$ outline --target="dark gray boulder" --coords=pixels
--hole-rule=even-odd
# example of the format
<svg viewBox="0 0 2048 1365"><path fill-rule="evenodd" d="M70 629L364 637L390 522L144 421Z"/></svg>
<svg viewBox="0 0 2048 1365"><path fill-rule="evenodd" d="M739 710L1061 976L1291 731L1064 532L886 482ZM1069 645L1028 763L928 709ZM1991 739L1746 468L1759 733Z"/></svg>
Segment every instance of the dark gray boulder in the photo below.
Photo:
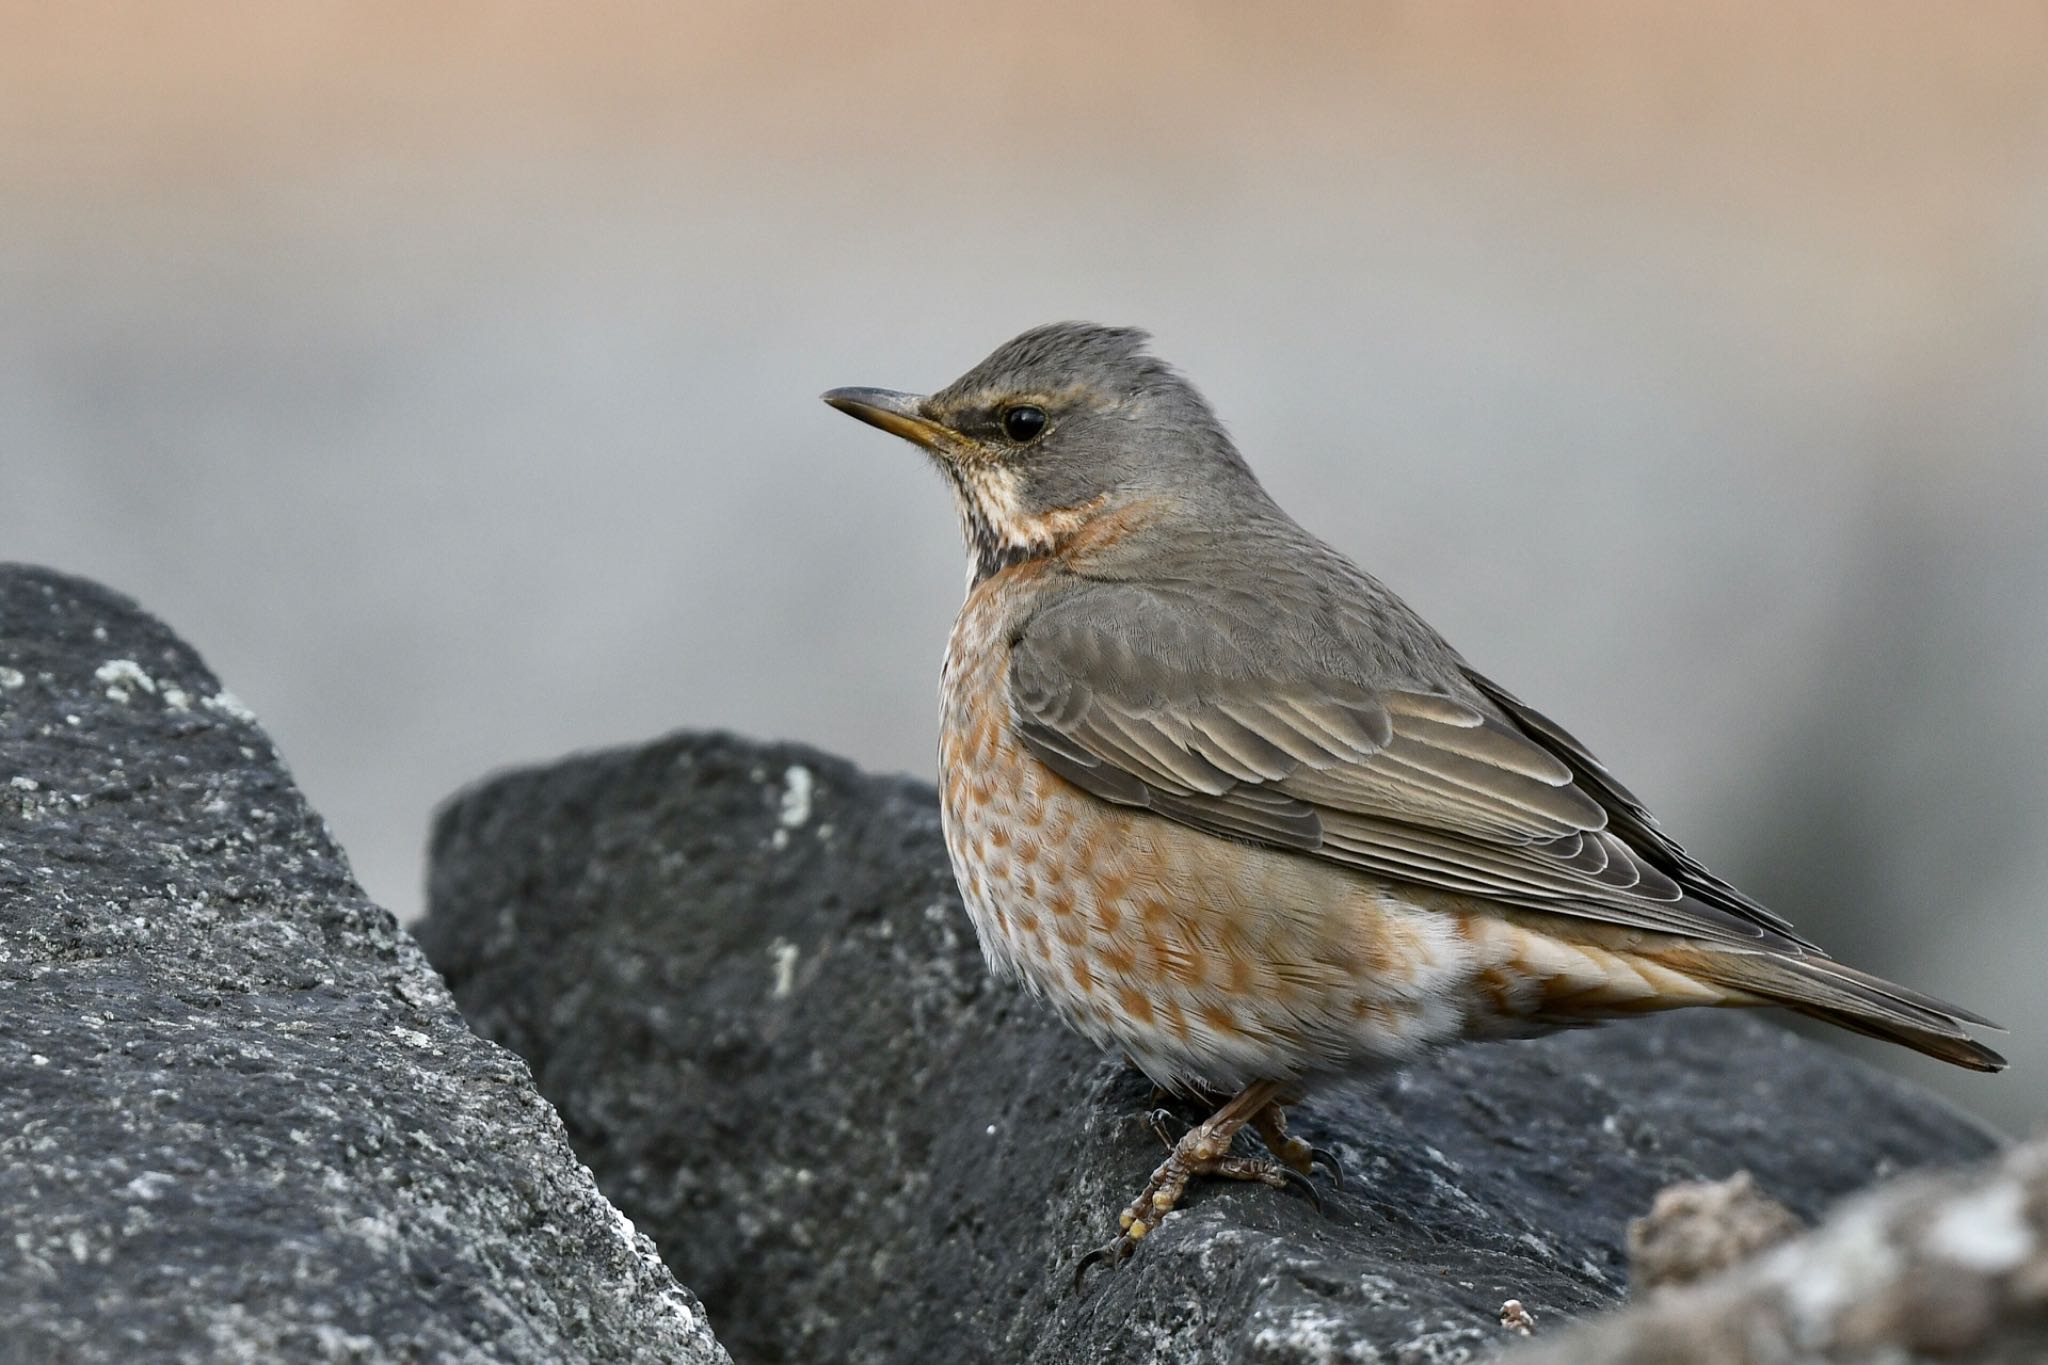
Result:
<svg viewBox="0 0 2048 1365"><path fill-rule="evenodd" d="M414 942L359 891L321 821L306 806L265 735L184 643L121 596L44 570L0 565L0 1361L723 1361L701 1308L596 1188L518 1058L472 1035Z"/></svg>
<svg viewBox="0 0 2048 1365"><path fill-rule="evenodd" d="M436 825L424 943L477 1027L525 1055L608 1194L654 1235L676 1272L701 1293L739 1361L1462 1361L1502 1344L1501 1304L1518 1298L1543 1329L1616 1302L1625 1290L1625 1227L1666 1183L1753 1171L1760 1186L1804 1216L1896 1169L1985 1155L1994 1136L1932 1097L1756 1017L1693 1014L1517 1045L1474 1048L1312 1099L1295 1129L1339 1155L1347 1183L1324 1207L1266 1189L1201 1183L1129 1266L1074 1296L1070 1272L1159 1158L1144 1081L1059 1029L1031 999L987 980L946 867L932 790L917 781L876 777L809 749L680 736L495 778L452 801Z"/></svg>

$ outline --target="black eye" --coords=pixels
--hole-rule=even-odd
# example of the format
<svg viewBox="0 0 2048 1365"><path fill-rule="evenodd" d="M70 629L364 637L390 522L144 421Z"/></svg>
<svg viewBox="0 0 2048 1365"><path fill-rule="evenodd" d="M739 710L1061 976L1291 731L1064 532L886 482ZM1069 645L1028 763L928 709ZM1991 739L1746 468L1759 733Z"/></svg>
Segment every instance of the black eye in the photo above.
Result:
<svg viewBox="0 0 2048 1365"><path fill-rule="evenodd" d="M1047 423L1046 413L1040 408L1030 405L1018 405L1005 408L1000 419L1004 435L1015 444L1027 444L1041 434Z"/></svg>

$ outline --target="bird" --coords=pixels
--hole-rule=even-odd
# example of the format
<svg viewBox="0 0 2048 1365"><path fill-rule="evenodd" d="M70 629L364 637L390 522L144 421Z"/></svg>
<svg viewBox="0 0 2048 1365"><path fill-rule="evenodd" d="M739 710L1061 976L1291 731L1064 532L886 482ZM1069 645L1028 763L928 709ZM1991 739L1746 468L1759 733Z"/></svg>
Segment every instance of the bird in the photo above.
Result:
<svg viewBox="0 0 2048 1365"><path fill-rule="evenodd" d="M1473 666L1395 593L1304 528L1270 497L1203 395L1135 329L1068 321L1024 331L936 393L838 387L822 395L829 406L922 448L951 489L967 551L966 593L945 650L940 689L939 788L945 845L983 956L997 978L1017 978L1083 1036L1124 1054L1162 1090L1214 1109L1171 1145L1108 1241L1079 1262L1121 1264L1200 1176L1304 1185L1320 1153L1286 1132L1286 1108L1328 1083L1397 1066L1453 1044L1519 1038L1683 1007L1780 1007L1982 1072L2006 1065L1968 1029L1998 1027L1980 1015L1841 963L1687 853L1584 743ZM1235 1150L1246 1127L1263 1139L1266 1157Z"/></svg>

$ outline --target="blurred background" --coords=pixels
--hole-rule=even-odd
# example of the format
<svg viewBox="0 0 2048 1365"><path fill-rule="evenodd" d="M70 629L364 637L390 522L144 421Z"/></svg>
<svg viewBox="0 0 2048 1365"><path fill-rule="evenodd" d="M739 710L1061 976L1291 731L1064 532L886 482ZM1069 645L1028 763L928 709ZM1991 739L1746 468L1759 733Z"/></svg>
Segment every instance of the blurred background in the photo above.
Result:
<svg viewBox="0 0 2048 1365"><path fill-rule="evenodd" d="M1588 740L1697 852L1844 956L2002 1018L2015 1071L1993 1081L1870 1050L2015 1131L2048 1112L2048 319L2048 9L2041 4L1389 5L806 3L217 3L202 7L0 0L0 554L102 578L168 618L262 716L374 895L407 916L419 910L423 838L436 801L493 768L693 726L809 740L880 768L932 773L936 671L962 574L950 503L912 451L821 406L829 385L938 386L1023 326L1070 316L1141 325L1207 390L1282 503L1404 593L1473 659Z"/></svg>

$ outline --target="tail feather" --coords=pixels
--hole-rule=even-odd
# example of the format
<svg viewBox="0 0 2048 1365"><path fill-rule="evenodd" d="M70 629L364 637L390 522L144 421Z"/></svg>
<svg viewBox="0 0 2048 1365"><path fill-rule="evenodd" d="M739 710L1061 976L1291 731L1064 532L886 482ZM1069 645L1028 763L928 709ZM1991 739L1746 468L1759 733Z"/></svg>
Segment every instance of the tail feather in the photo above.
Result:
<svg viewBox="0 0 2048 1365"><path fill-rule="evenodd" d="M1960 1067L1981 1072L2000 1072L2008 1066L2007 1058L1969 1037L1869 1019L1823 1008L1793 1005L1795 1012L1850 1031L1908 1047L1917 1052Z"/></svg>
<svg viewBox="0 0 2048 1365"><path fill-rule="evenodd" d="M1977 1014L1824 957L1756 951L1690 948L1682 969L1696 978L1852 1031L1900 1044L1943 1061L1973 1070L1993 1072L2006 1068L2006 1058L1970 1037L1965 1025L1995 1029L1999 1026Z"/></svg>

